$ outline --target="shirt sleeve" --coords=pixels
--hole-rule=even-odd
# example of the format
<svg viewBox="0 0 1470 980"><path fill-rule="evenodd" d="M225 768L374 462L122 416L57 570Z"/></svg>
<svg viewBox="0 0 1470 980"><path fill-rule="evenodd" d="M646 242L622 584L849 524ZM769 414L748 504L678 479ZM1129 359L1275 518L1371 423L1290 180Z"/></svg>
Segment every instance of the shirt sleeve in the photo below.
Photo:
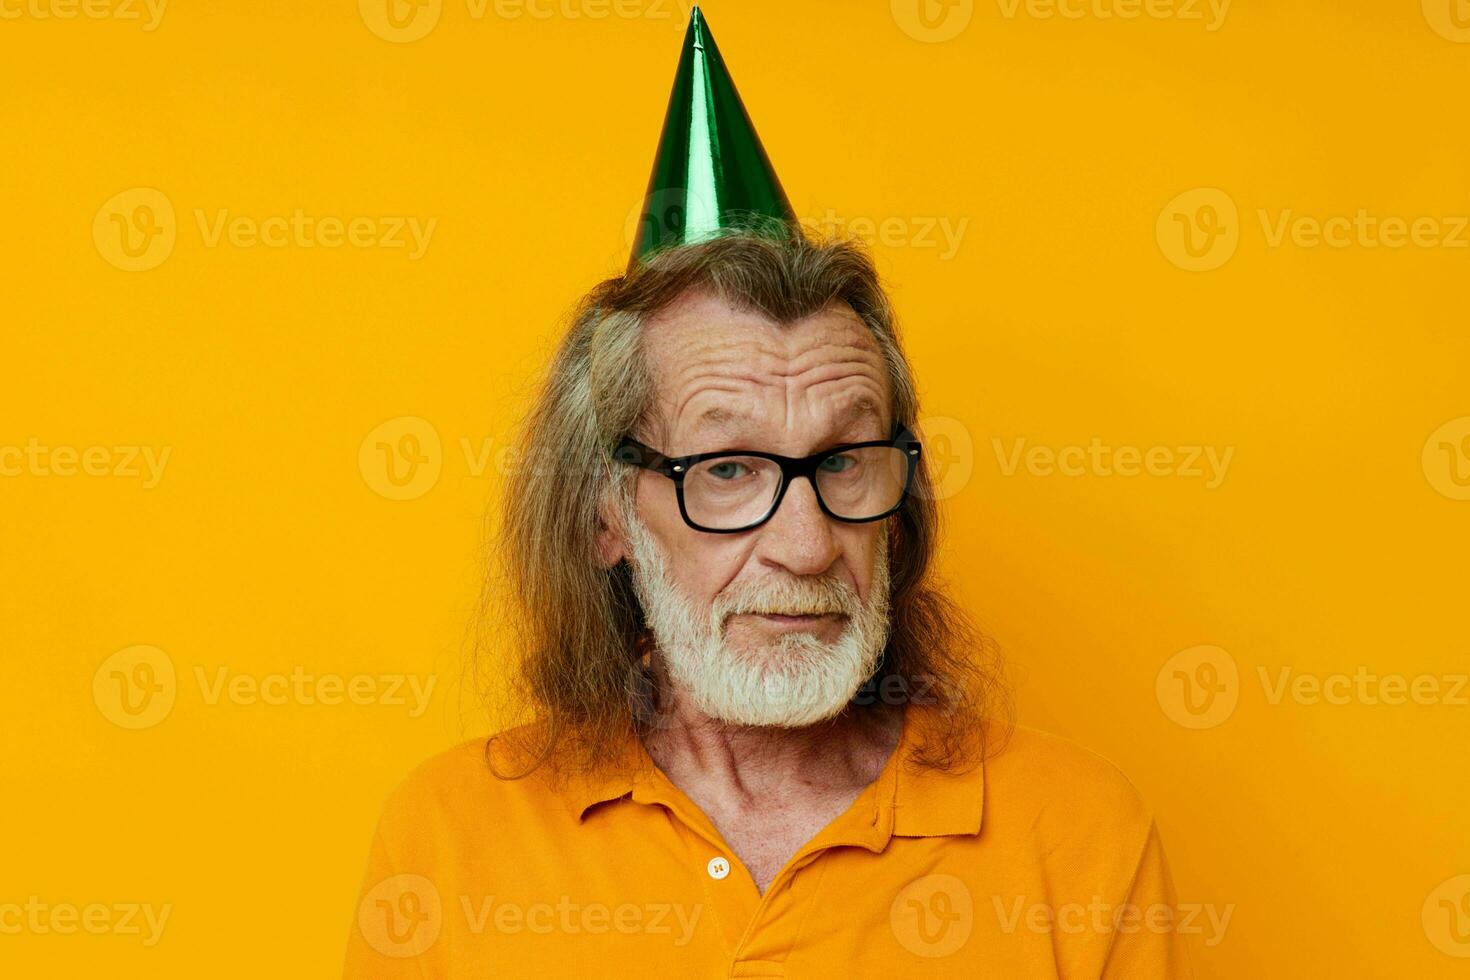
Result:
<svg viewBox="0 0 1470 980"><path fill-rule="evenodd" d="M1126 898L1116 913L1112 940L1102 976L1104 980L1193 980L1183 921L1168 864L1155 823L1150 821L1147 837Z"/></svg>

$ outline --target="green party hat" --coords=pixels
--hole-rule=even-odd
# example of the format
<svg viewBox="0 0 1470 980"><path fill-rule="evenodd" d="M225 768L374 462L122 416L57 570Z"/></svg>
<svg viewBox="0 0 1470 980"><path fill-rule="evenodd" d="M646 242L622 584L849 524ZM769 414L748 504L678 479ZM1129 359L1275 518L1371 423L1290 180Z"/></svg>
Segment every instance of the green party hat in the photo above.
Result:
<svg viewBox="0 0 1470 980"><path fill-rule="evenodd" d="M640 216L629 271L658 249L704 240L732 227L752 227L790 234L799 227L793 209L777 177L698 5L692 11L653 168Z"/></svg>

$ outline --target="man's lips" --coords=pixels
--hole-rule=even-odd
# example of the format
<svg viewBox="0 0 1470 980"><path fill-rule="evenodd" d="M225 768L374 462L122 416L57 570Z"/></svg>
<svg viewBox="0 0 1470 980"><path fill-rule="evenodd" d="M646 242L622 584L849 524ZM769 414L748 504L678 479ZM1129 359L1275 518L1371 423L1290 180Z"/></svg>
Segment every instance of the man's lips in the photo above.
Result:
<svg viewBox="0 0 1470 980"><path fill-rule="evenodd" d="M842 614L836 613L812 614L749 613L745 615L773 626L782 627L814 627L840 618Z"/></svg>

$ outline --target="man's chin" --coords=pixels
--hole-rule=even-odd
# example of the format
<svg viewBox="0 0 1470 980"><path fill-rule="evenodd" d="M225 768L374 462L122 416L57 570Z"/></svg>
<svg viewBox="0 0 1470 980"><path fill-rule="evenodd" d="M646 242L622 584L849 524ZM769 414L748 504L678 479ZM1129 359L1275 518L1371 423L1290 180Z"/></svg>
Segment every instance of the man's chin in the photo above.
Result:
<svg viewBox="0 0 1470 980"><path fill-rule="evenodd" d="M783 640L777 647L788 645L796 649L781 650L765 647L748 654L730 654L742 661L711 688L697 693L696 702L704 714L728 724L745 726L792 729L810 726L834 717L848 705L862 683L845 676L826 675L812 668L813 661L832 656L831 650L805 636L805 642L800 639Z"/></svg>
<svg viewBox="0 0 1470 980"><path fill-rule="evenodd" d="M707 712L708 716L728 725L750 728L793 730L810 727L836 716L846 705L845 700L842 704L816 709L808 705L798 704L767 703L760 705L723 706Z"/></svg>

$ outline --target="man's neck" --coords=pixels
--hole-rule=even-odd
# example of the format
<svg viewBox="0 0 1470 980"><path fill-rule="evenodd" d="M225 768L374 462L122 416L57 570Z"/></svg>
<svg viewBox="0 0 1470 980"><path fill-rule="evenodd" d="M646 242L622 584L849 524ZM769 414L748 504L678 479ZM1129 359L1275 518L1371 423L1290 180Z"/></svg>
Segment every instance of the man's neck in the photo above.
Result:
<svg viewBox="0 0 1470 980"><path fill-rule="evenodd" d="M801 728L731 726L702 714L683 701L662 712L663 726L645 737L644 744L656 764L682 789L690 784L704 790L700 795L718 794L727 805L767 807L789 796L821 796L867 786L876 778L897 744L902 716L896 709L879 718L857 718L852 709L828 721Z"/></svg>
<svg viewBox="0 0 1470 980"><path fill-rule="evenodd" d="M661 725L644 737L644 744L655 764L708 817L746 867L762 893L799 848L850 807L856 798L879 776L900 741L903 710L879 705L849 709L829 721L802 728L733 726L705 716L675 691L670 702L660 705ZM881 713L858 718L857 710Z"/></svg>

